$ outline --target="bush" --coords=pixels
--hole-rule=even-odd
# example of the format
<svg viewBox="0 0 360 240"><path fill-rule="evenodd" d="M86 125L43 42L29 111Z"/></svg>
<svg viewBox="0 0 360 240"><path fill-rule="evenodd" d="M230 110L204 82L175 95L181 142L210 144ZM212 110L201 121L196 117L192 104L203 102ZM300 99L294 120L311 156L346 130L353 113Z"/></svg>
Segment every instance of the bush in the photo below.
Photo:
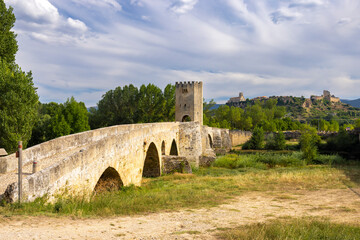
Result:
<svg viewBox="0 0 360 240"><path fill-rule="evenodd" d="M243 145L242 149L263 149L264 147L264 132L262 128L260 127L256 127L253 132L251 137L249 141L248 141Z"/></svg>
<svg viewBox="0 0 360 240"><path fill-rule="evenodd" d="M304 164L301 158L302 155L300 153L282 154L276 154L266 153L264 154L240 155L231 154L217 158L213 165L215 167L219 167L231 169L244 168L256 168L260 169L273 168L277 166L283 167L292 166L300 166Z"/></svg>
<svg viewBox="0 0 360 240"><path fill-rule="evenodd" d="M345 162L345 159L338 155L319 155L314 159L314 163L319 164L325 164L329 165L336 164L341 164Z"/></svg>
<svg viewBox="0 0 360 240"><path fill-rule="evenodd" d="M353 135L346 131L342 130L339 130L341 131L336 136L329 139L325 147L326 150L338 151L351 152L360 149L360 145L358 136L354 134L355 135Z"/></svg>
<svg viewBox="0 0 360 240"><path fill-rule="evenodd" d="M300 141L301 151L303 154L303 158L307 165L308 164L310 163L316 158L317 154L318 146L320 143L321 139L317 134L317 133L316 129L308 125L304 125L303 129L301 130L301 134Z"/></svg>
<svg viewBox="0 0 360 240"><path fill-rule="evenodd" d="M269 134L267 138L267 142L265 146L265 149L270 150L284 150L286 147L286 142L284 134L281 132L280 132L276 134L273 133Z"/></svg>

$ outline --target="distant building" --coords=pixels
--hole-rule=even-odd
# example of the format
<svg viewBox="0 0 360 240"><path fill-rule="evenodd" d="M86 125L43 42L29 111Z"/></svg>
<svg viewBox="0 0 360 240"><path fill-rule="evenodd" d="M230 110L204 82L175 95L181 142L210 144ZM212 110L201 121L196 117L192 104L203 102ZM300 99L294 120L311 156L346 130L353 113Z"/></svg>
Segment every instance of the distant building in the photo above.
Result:
<svg viewBox="0 0 360 240"><path fill-rule="evenodd" d="M238 97L233 97L228 100L226 104L227 105L229 106L240 107L242 108L246 106L246 100L243 94L243 92L240 92Z"/></svg>
<svg viewBox="0 0 360 240"><path fill-rule="evenodd" d="M333 94L332 96L328 90L324 90L322 96L317 96L313 95L309 98L313 101L324 100L322 99L329 101L329 102L334 103L340 102L340 98L336 97Z"/></svg>
<svg viewBox="0 0 360 240"><path fill-rule="evenodd" d="M243 92L240 92L239 95L239 97L233 97L228 100L228 103L234 103L246 101L246 99L244 97Z"/></svg>

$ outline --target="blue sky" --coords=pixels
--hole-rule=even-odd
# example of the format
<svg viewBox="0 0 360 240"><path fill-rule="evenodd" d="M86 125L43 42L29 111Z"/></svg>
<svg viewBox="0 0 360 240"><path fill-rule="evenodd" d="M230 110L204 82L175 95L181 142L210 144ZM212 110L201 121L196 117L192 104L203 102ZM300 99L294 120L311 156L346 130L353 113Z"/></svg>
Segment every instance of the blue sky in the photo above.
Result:
<svg viewBox="0 0 360 240"><path fill-rule="evenodd" d="M16 57L17 63L26 71L32 70L35 84L42 102L63 102L69 97L73 96L79 101L85 102L87 106L94 106L106 91L132 83L136 86L151 83L163 88L168 84L178 81L204 81L204 97L221 103L243 91L246 97L282 95L304 96L308 97L312 94L321 95L323 89L329 90L334 94L342 98L352 99L360 97L360 1L350 0L172 0L5 0L5 4L13 6L17 19L14 30L18 35L19 50Z"/></svg>

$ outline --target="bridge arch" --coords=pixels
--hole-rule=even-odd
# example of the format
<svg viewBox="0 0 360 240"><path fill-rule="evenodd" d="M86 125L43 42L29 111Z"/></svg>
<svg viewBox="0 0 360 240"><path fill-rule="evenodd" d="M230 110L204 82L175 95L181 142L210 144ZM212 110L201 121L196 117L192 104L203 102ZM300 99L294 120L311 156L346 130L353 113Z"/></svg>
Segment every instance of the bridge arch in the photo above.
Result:
<svg viewBox="0 0 360 240"><path fill-rule="evenodd" d="M158 152L156 145L152 142L149 146L146 155L143 168L143 177L157 177L161 175L160 168L160 160Z"/></svg>
<svg viewBox="0 0 360 240"><path fill-rule="evenodd" d="M166 150L165 145L165 141L162 141L161 149L161 153L162 155L166 155L166 151L165 153Z"/></svg>
<svg viewBox="0 0 360 240"><path fill-rule="evenodd" d="M192 120L190 116L188 115L184 115L182 119L182 122L191 122Z"/></svg>
<svg viewBox="0 0 360 240"><path fill-rule="evenodd" d="M108 167L102 174L97 182L95 186L94 191L95 194L108 191L116 191L120 189L123 185L123 183L117 170L112 167Z"/></svg>
<svg viewBox="0 0 360 240"><path fill-rule="evenodd" d="M208 141L209 145L208 143L208 148L211 148L212 150L213 146L213 142L212 138L210 134L208 134Z"/></svg>
<svg viewBox="0 0 360 240"><path fill-rule="evenodd" d="M178 156L178 150L177 145L175 139L173 139L170 151L170 155L173 155Z"/></svg>

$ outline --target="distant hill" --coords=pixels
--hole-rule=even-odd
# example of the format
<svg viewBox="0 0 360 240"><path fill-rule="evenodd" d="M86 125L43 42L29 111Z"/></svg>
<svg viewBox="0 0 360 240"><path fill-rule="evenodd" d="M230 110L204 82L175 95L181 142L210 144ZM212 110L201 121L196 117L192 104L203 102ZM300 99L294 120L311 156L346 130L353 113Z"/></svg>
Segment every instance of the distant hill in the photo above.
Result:
<svg viewBox="0 0 360 240"><path fill-rule="evenodd" d="M211 108L209 109L213 110L216 109L225 104L216 104Z"/></svg>
<svg viewBox="0 0 360 240"><path fill-rule="evenodd" d="M261 102L267 101L271 99L277 99L277 105L285 107L287 112L287 116L297 120L304 121L308 121L312 119L318 119L320 118L329 120L331 119L348 122L348 121L352 121L360 117L360 109L344 102L331 103L322 101L323 100L312 101L303 97L283 96L272 96L267 99L262 99ZM255 104L255 100L247 100L247 101L236 103L231 104L237 106L238 106L244 109L250 104L251 105ZM360 105L360 99L351 102L357 101Z"/></svg>
<svg viewBox="0 0 360 240"><path fill-rule="evenodd" d="M344 103L346 103L354 107L360 108L360 97L359 99L351 100L340 100Z"/></svg>

